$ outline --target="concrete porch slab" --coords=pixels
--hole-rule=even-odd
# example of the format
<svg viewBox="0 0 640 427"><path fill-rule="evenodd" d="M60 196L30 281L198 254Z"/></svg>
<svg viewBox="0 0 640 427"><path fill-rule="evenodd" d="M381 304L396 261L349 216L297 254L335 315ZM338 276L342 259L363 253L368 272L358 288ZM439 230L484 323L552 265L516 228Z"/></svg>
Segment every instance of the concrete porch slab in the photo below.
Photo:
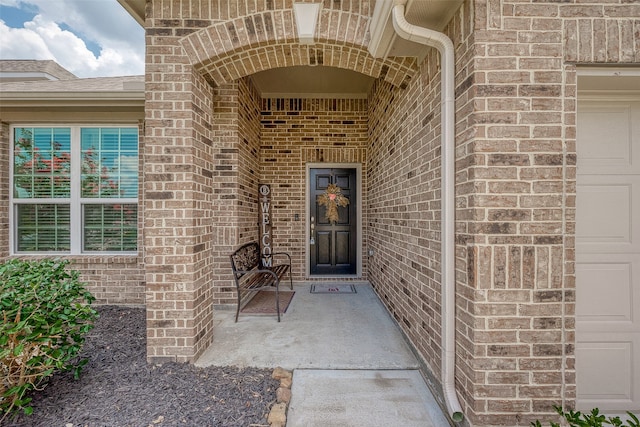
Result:
<svg viewBox="0 0 640 427"><path fill-rule="evenodd" d="M279 324L274 316L240 314L238 322L234 324L235 310L217 310L214 316L214 338L212 344L195 364L199 366L229 366L271 368L280 367L293 371L292 399L289 406L287 427L370 427L383 426L414 427L449 427L448 423L418 369L420 364L404 339L401 332L369 284L358 284L355 293L311 293L310 285L293 286L296 293L287 311Z"/></svg>
<svg viewBox="0 0 640 427"><path fill-rule="evenodd" d="M357 293L311 294L309 285L293 286L296 293L287 311L282 317L282 321L278 323L275 316L240 314L238 322L234 323L235 311L217 311L214 316L214 336L212 345L195 363L199 366L229 366L274 368L279 366L289 370L305 368L326 369L418 369L418 362L403 338L396 324L390 317L370 285L355 285Z"/></svg>
<svg viewBox="0 0 640 427"><path fill-rule="evenodd" d="M287 425L299 427L362 427L392 426L405 427L443 427L449 425L418 370L373 371L369 370L295 370L293 377L292 398L289 408Z"/></svg>

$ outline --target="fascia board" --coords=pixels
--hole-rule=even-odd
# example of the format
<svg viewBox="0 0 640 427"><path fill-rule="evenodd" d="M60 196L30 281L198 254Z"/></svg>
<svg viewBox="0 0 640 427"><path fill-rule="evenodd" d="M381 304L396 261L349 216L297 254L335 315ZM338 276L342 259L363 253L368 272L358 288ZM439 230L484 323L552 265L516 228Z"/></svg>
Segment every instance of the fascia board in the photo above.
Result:
<svg viewBox="0 0 640 427"><path fill-rule="evenodd" d="M122 93L104 92L0 92L0 106L24 106L28 104L35 106L79 105L100 105L104 106L113 105L124 105L139 104L143 107L145 100L145 95L143 91L140 92L126 92Z"/></svg>
<svg viewBox="0 0 640 427"><path fill-rule="evenodd" d="M145 0L117 0L120 5L144 28L145 20Z"/></svg>

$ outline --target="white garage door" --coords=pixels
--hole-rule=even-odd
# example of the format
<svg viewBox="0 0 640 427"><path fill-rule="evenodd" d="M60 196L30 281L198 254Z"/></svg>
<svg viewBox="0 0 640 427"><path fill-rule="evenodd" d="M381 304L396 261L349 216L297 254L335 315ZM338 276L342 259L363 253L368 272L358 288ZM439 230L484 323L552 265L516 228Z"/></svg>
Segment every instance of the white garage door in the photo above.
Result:
<svg viewBox="0 0 640 427"><path fill-rule="evenodd" d="M578 408L583 410L597 407L609 414L620 413L625 410L640 411L640 98L624 95L584 99L579 98L577 132L578 167L577 172L576 251L576 359Z"/></svg>

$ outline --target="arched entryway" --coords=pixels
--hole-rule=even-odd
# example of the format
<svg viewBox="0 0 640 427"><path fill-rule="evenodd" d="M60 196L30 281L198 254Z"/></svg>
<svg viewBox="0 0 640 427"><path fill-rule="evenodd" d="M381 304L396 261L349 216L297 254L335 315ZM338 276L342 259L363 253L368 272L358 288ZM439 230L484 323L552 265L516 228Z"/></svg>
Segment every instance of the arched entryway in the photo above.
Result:
<svg viewBox="0 0 640 427"><path fill-rule="evenodd" d="M148 45L145 163L145 217L149 226L145 232L149 360L175 360L194 361L212 340L212 313L216 307L234 303L234 291L228 264L228 254L241 243L254 239L257 234L257 185L261 182L272 183L274 207L278 213L275 218L274 241L293 254L300 280L305 269L305 217L305 164L322 162L358 164L366 171L369 124L368 92L357 96L332 95L287 97L262 96L259 79L265 72L300 71L310 77L331 73L364 75L370 82L368 90L390 91L406 87L417 70L417 59L407 57L373 58L367 50L370 10L361 7L345 8L327 4L318 15L318 28L315 44L300 44L291 10L250 12L221 19L200 20L166 21L159 18L168 11L158 9L147 33L154 41ZM359 273L365 259L362 242L358 248ZM365 200L365 189L359 197Z"/></svg>

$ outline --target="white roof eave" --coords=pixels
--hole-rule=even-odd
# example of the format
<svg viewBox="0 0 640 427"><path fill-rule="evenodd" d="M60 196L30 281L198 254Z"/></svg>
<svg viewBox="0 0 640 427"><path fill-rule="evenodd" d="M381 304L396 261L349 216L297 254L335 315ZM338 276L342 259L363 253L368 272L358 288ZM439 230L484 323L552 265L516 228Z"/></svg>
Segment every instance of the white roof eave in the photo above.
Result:
<svg viewBox="0 0 640 427"><path fill-rule="evenodd" d="M125 104L129 105L134 104L139 104L144 107L145 95L144 91L114 92L35 92L14 91L16 92L0 92L0 108L4 107L33 105L34 106L45 106L78 104L89 105L98 105L105 106L112 105L116 106Z"/></svg>
<svg viewBox="0 0 640 427"><path fill-rule="evenodd" d="M117 0L124 9L143 27L145 23L145 0Z"/></svg>

